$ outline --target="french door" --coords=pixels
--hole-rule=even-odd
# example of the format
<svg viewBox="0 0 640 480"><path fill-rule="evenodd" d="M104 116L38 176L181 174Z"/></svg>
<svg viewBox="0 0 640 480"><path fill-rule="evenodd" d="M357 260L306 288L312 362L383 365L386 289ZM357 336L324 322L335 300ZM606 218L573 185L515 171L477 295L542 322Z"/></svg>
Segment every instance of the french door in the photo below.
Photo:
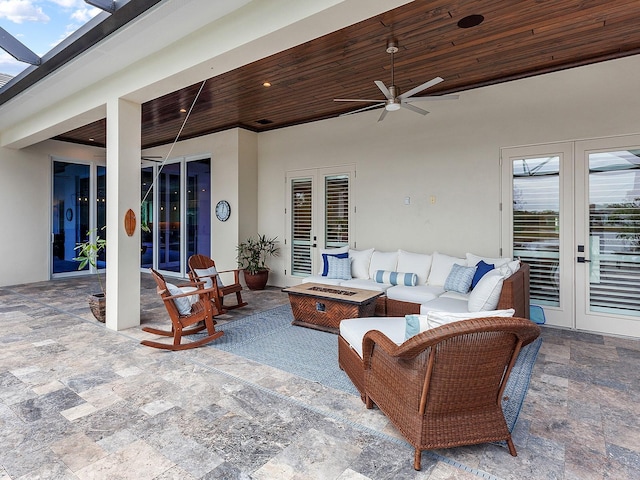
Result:
<svg viewBox="0 0 640 480"><path fill-rule="evenodd" d="M284 274L290 282L299 282L301 278L314 274L319 270L319 249L342 247L349 244L354 222L352 200L355 170L354 166L310 169L287 173L286 226L286 237L285 242L288 259Z"/></svg>
<svg viewBox="0 0 640 480"><path fill-rule="evenodd" d="M640 337L640 137L634 136L502 149L503 249L505 254L520 258L531 265L531 303L543 306L549 324L589 331Z"/></svg>

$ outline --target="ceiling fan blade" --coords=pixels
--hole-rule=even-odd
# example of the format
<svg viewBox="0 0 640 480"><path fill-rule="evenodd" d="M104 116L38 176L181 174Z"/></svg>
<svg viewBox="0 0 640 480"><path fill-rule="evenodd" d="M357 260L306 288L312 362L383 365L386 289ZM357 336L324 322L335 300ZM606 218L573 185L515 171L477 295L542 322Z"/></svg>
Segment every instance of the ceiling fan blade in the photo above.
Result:
<svg viewBox="0 0 640 480"><path fill-rule="evenodd" d="M385 96L387 99L392 100L394 98L389 90L386 86L382 81L374 81L374 82L382 92Z"/></svg>
<svg viewBox="0 0 640 480"><path fill-rule="evenodd" d="M418 97L414 97L403 99L403 103L407 103L416 101L431 100L454 100L459 98L459 95L443 95L439 96L434 96Z"/></svg>
<svg viewBox="0 0 640 480"><path fill-rule="evenodd" d="M413 105L409 103L402 103L401 106L408 109L413 111L422 115L425 115L429 113L429 112Z"/></svg>
<svg viewBox="0 0 640 480"><path fill-rule="evenodd" d="M383 109L383 110L378 120L378 122L380 122L384 119L388 112L386 109Z"/></svg>
<svg viewBox="0 0 640 480"><path fill-rule="evenodd" d="M376 108L378 108L385 105L384 101L383 103L379 103L374 105L370 105L359 109L341 114L339 115L342 116L349 115L365 111Z"/></svg>
<svg viewBox="0 0 640 480"><path fill-rule="evenodd" d="M409 97L435 85L443 81L443 78L439 77L436 77L431 80L424 83L400 95L399 97L401 100Z"/></svg>
<svg viewBox="0 0 640 480"><path fill-rule="evenodd" d="M339 102L381 102L384 100L376 99L335 99L332 101Z"/></svg>

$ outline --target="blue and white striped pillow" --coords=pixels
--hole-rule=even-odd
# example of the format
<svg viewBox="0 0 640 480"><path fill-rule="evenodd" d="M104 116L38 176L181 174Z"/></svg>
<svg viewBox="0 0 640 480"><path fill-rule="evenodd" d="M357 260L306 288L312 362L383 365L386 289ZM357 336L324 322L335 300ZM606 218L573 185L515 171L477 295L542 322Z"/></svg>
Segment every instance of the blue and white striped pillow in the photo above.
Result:
<svg viewBox="0 0 640 480"><path fill-rule="evenodd" d="M415 286L418 280L417 274L413 273L397 272L393 271L377 270L375 274L374 279L377 283L382 283L394 285Z"/></svg>

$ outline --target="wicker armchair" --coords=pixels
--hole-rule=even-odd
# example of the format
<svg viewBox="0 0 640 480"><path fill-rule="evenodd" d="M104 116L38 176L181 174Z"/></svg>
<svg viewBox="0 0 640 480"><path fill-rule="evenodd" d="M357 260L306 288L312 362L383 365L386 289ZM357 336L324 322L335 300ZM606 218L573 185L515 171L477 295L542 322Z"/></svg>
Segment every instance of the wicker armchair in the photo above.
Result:
<svg viewBox="0 0 640 480"><path fill-rule="evenodd" d="M415 449L414 468L420 470L421 450L443 448L505 440L512 456L516 456L516 451L501 408L501 398L509 375L522 346L532 342L540 333L540 328L529 320L520 318L497 318L493 317L455 322L416 335L399 346L379 331L368 331L363 340L363 355L365 400L367 408L377 405Z"/></svg>

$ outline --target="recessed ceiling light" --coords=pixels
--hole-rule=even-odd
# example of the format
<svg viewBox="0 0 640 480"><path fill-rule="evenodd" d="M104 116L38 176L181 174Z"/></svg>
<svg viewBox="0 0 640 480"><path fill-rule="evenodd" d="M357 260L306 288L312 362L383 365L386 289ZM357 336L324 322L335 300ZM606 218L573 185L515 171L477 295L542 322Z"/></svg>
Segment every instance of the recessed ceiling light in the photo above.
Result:
<svg viewBox="0 0 640 480"><path fill-rule="evenodd" d="M89 141L93 142L96 140L93 138L89 138Z"/></svg>
<svg viewBox="0 0 640 480"><path fill-rule="evenodd" d="M188 111L184 108L182 108L178 111L180 111L180 113L185 113Z"/></svg>
<svg viewBox="0 0 640 480"><path fill-rule="evenodd" d="M464 28L462 29L471 28L480 25L484 20L484 16L478 14L474 14L465 17L459 20L457 24L459 28Z"/></svg>
<svg viewBox="0 0 640 480"><path fill-rule="evenodd" d="M270 87L271 85L271 83L269 82L265 82L261 85L263 85L263 87Z"/></svg>

